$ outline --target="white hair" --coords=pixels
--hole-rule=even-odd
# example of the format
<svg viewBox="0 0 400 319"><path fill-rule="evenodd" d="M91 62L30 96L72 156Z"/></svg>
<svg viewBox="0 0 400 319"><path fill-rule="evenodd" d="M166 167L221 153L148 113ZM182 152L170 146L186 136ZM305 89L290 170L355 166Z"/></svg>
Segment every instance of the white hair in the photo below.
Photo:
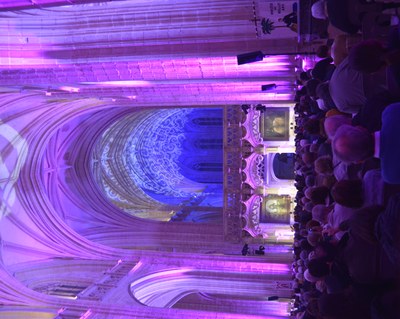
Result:
<svg viewBox="0 0 400 319"><path fill-rule="evenodd" d="M324 20L328 18L325 11L326 0L319 0L312 5L311 10L312 16L317 19L321 19Z"/></svg>
<svg viewBox="0 0 400 319"><path fill-rule="evenodd" d="M317 99L316 101L318 105L318 108L323 111L327 111L328 110L326 106L325 107L325 103L324 100L320 99Z"/></svg>
<svg viewBox="0 0 400 319"><path fill-rule="evenodd" d="M304 273L304 279L305 279L310 282L313 283L317 282L320 279L316 277L311 275L309 272L308 268Z"/></svg>

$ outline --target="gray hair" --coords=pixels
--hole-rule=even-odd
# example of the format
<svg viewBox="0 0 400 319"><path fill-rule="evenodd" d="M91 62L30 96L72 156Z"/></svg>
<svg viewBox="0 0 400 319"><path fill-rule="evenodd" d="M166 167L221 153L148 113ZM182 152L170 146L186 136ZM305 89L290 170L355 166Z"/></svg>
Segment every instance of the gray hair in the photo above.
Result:
<svg viewBox="0 0 400 319"><path fill-rule="evenodd" d="M327 0L319 0L312 5L311 10L312 16L317 19L325 20L328 18L325 11L326 1Z"/></svg>

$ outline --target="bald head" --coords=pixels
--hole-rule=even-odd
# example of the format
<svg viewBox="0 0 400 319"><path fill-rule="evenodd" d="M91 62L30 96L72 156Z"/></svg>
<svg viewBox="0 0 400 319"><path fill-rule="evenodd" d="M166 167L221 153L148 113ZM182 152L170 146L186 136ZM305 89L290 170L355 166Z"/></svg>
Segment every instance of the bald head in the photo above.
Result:
<svg viewBox="0 0 400 319"><path fill-rule="evenodd" d="M361 127L356 127L349 125L341 125L337 130L332 142L332 149L335 155L342 161L346 163L356 163L364 161L369 158L373 157L374 151L374 138L372 134L368 132L365 128Z"/></svg>
<svg viewBox="0 0 400 319"><path fill-rule="evenodd" d="M324 128L325 132L329 139L333 138L338 128L342 125L350 125L351 123L351 118L345 115L332 115L334 116L327 117L324 122Z"/></svg>

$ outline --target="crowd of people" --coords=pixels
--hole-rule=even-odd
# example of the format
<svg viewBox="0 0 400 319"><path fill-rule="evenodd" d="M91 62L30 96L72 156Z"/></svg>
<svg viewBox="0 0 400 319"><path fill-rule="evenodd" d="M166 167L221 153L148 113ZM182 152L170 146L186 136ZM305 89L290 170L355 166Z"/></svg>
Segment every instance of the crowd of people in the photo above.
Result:
<svg viewBox="0 0 400 319"><path fill-rule="evenodd" d="M397 25L387 25L389 43L385 43L380 40L362 39L361 24L335 38L332 46L326 45L319 47L318 54L320 59L313 68L300 73L298 81L301 87L296 93L296 143L295 184L297 189L296 204L294 211L294 261L292 265L294 279L296 318L361 319L400 319L400 280L400 88L400 74L398 65L400 60L400 31ZM313 12L321 18L332 10L333 1L320 0Z"/></svg>

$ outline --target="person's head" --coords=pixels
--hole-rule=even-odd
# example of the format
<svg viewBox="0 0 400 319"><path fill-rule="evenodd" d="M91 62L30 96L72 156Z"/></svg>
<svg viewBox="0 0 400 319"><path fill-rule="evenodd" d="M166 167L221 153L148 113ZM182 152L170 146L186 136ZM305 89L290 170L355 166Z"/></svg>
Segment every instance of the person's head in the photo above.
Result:
<svg viewBox="0 0 400 319"><path fill-rule="evenodd" d="M325 110L329 110L335 108L336 106L330 94L329 87L329 82L327 81L319 84L316 89L316 97L323 100L324 102L324 106Z"/></svg>
<svg viewBox="0 0 400 319"><path fill-rule="evenodd" d="M351 123L351 119L349 116L343 115L331 115L333 116L326 117L324 123L324 128L326 136L330 139L334 137L336 132L340 126L345 125L343 124L350 125Z"/></svg>
<svg viewBox="0 0 400 319"><path fill-rule="evenodd" d="M326 155L327 156L322 156L317 158L314 163L314 168L316 173L321 174L332 174L333 172L333 166L332 159L330 156Z"/></svg>
<svg viewBox="0 0 400 319"><path fill-rule="evenodd" d="M371 39L362 42L354 46L351 50L349 54L349 63L352 68L358 71L366 73L373 73L378 71L381 67L385 65L384 57L387 50L381 42L376 40Z"/></svg>
<svg viewBox="0 0 400 319"><path fill-rule="evenodd" d="M319 221L320 223L325 224L327 223L328 214L332 211L332 208L328 206L321 204L317 204L319 205L315 205L312 210L312 216L313 220Z"/></svg>
<svg viewBox="0 0 400 319"><path fill-rule="evenodd" d="M308 232L307 240L308 244L313 247L317 246L320 241L322 240L322 234L320 231L316 230L312 230Z"/></svg>
<svg viewBox="0 0 400 319"><path fill-rule="evenodd" d="M327 289L327 286L324 280L318 280L315 284L315 286L316 290L317 290L322 293L323 291L324 293Z"/></svg>
<svg viewBox="0 0 400 319"><path fill-rule="evenodd" d="M329 57L324 59L317 62L312 70L312 75L313 79L316 79L320 81L326 81L330 80L336 68L334 64L332 64L333 60L333 59ZM320 82L316 84L318 85Z"/></svg>
<svg viewBox="0 0 400 319"><path fill-rule="evenodd" d="M318 304L319 318L340 319L369 318L371 315L371 311L370 307L365 305L365 301L361 301L353 296L348 294L344 291L338 293L325 293L321 294L317 300ZM390 316L390 318L394 318L399 316Z"/></svg>
<svg viewBox="0 0 400 319"><path fill-rule="evenodd" d="M337 115L344 115L348 117L350 117L350 115L346 113L342 112L337 109L332 109L328 111L325 114L325 116L326 118Z"/></svg>
<svg viewBox="0 0 400 319"><path fill-rule="evenodd" d="M310 144L310 146L309 151L314 153L318 153L319 147L320 145L316 143L314 143Z"/></svg>
<svg viewBox="0 0 400 319"><path fill-rule="evenodd" d="M318 186L314 187L306 188L305 195L314 205L321 204L325 204L327 198L329 194L329 188L328 188L324 186Z"/></svg>
<svg viewBox="0 0 400 319"><path fill-rule="evenodd" d="M326 10L326 1L324 0L319 0L312 5L311 9L311 13L314 18L318 19L325 20L328 18Z"/></svg>
<svg viewBox="0 0 400 319"><path fill-rule="evenodd" d="M319 84L320 84L320 80L315 78L311 78L313 79L308 80L305 85L307 89L307 94L311 97L315 97L316 95L316 89ZM314 75L314 71L313 70L312 75Z"/></svg>
<svg viewBox="0 0 400 319"><path fill-rule="evenodd" d="M312 101L311 97L306 94L306 95L301 96L301 97L299 102L301 106L302 106L306 105L308 108L311 101ZM304 88L306 88L307 89L305 85Z"/></svg>
<svg viewBox="0 0 400 319"><path fill-rule="evenodd" d="M304 196L304 197L301 198L301 202L304 206L308 201L309 203L310 199Z"/></svg>
<svg viewBox="0 0 400 319"><path fill-rule="evenodd" d="M304 71L300 73L299 76L299 77L302 82L305 82L311 79L311 78L310 74Z"/></svg>
<svg viewBox="0 0 400 319"><path fill-rule="evenodd" d="M306 176L305 180L305 184L307 187L311 187L315 185L315 176L313 175L309 175L307 176Z"/></svg>
<svg viewBox="0 0 400 319"><path fill-rule="evenodd" d="M302 250L300 254L300 260L304 261L304 260L308 259L308 257L309 251L305 250Z"/></svg>
<svg viewBox="0 0 400 319"><path fill-rule="evenodd" d="M320 258L315 258L317 259L312 259L308 264L308 268L310 275L317 278L321 278L326 276L329 275L330 271L329 267L326 261Z"/></svg>
<svg viewBox="0 0 400 319"><path fill-rule="evenodd" d="M327 111L328 109L328 107L324 105L326 104L325 103L323 99L319 98L317 98L316 101L319 109L323 111Z"/></svg>
<svg viewBox="0 0 400 319"><path fill-rule="evenodd" d="M378 216L385 210L385 206L375 205L363 207L355 211L349 221L342 222L345 224L343 228L347 228L352 230L353 234L357 234L357 238L369 243L376 244L377 240L375 233L375 221ZM388 206L390 208L393 197L389 201ZM395 212L398 213L398 211Z"/></svg>
<svg viewBox="0 0 400 319"><path fill-rule="evenodd" d="M310 143L307 139L301 139L299 143L301 147L304 147L311 144Z"/></svg>
<svg viewBox="0 0 400 319"><path fill-rule="evenodd" d="M319 259L329 262L333 261L335 259L337 252L337 248L332 244L331 243L322 241L323 242L318 243L314 250L315 256L318 260Z"/></svg>
<svg viewBox="0 0 400 319"><path fill-rule="evenodd" d="M297 234L298 234L297 238L300 239L306 238L308 234L308 230L304 228L300 229L302 230L299 230Z"/></svg>
<svg viewBox="0 0 400 319"><path fill-rule="evenodd" d="M305 165L310 166L313 164L317 157L317 154L310 152L304 152L304 154L302 154L302 159Z"/></svg>
<svg viewBox="0 0 400 319"><path fill-rule="evenodd" d="M311 230L322 231L322 229L321 225L318 221L314 220L311 220L307 222L305 228L307 230Z"/></svg>
<svg viewBox="0 0 400 319"><path fill-rule="evenodd" d="M332 149L335 155L342 161L346 163L358 163L364 161L369 158L373 157L374 151L374 138L372 134L368 132L368 130L362 127L356 127L349 125L341 125L337 130L332 142Z"/></svg>
<svg viewBox="0 0 400 319"><path fill-rule="evenodd" d="M304 210L310 212L312 212L312 209L314 205L313 204L310 200L309 202L307 202L304 206Z"/></svg>
<svg viewBox="0 0 400 319"><path fill-rule="evenodd" d="M295 277L299 282L303 282L304 280L304 278L303 273L297 273L295 276Z"/></svg>
<svg viewBox="0 0 400 319"><path fill-rule="evenodd" d="M320 120L312 118L309 118L304 124L304 130L310 134L314 135L316 134L320 134L321 128L321 124Z"/></svg>
<svg viewBox="0 0 400 319"><path fill-rule="evenodd" d="M308 238L306 239L301 239L300 242L299 247L303 250L307 250L309 251L313 249L313 245L312 247L310 243L309 244Z"/></svg>
<svg viewBox="0 0 400 319"><path fill-rule="evenodd" d="M299 102L301 97L307 94L307 89L304 85L303 87L295 92L295 101L298 102Z"/></svg>
<svg viewBox="0 0 400 319"><path fill-rule="evenodd" d="M308 268L306 271L305 269L304 275L304 279L308 281L309 282L313 283L317 282L320 278L312 276L309 271Z"/></svg>
<svg viewBox="0 0 400 319"><path fill-rule="evenodd" d="M325 58L330 57L330 47L328 45L324 44L325 45L320 45L316 50L316 56L320 58Z"/></svg>
<svg viewBox="0 0 400 319"><path fill-rule="evenodd" d="M337 181L334 175L323 175L317 174L318 178L320 178L320 186L325 186L331 189L336 182Z"/></svg>
<svg viewBox="0 0 400 319"><path fill-rule="evenodd" d="M343 206L353 208L360 208L363 204L363 196L362 181L358 180L340 180L332 187L331 194L335 202Z"/></svg>

